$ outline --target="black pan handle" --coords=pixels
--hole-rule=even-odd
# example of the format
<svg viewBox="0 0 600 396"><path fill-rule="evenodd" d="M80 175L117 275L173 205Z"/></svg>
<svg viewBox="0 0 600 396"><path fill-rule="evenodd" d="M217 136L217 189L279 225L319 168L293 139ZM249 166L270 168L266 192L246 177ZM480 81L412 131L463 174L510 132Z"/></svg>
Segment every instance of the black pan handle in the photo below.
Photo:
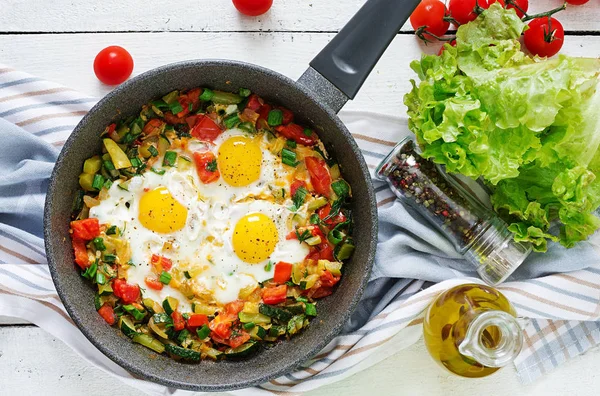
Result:
<svg viewBox="0 0 600 396"><path fill-rule="evenodd" d="M383 53L392 41L421 0L368 0L355 15L317 56L310 62L310 67L298 81L317 91L324 100L328 104L337 112L349 99L353 99Z"/></svg>

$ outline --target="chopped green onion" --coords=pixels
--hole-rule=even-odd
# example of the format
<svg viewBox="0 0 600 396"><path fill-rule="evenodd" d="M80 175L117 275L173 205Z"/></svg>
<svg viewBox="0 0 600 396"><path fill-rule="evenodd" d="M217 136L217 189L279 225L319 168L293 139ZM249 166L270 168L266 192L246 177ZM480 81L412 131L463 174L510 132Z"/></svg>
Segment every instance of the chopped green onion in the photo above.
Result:
<svg viewBox="0 0 600 396"><path fill-rule="evenodd" d="M306 303L305 306L305 311L306 315L311 316L317 316L317 313L315 305L311 303Z"/></svg>
<svg viewBox="0 0 600 396"><path fill-rule="evenodd" d="M155 101L151 101L151 105L159 109L168 109L168 103L163 100L153 100Z"/></svg>
<svg viewBox="0 0 600 396"><path fill-rule="evenodd" d="M239 91L239 95L242 97L249 97L251 94L251 90L244 88L240 88Z"/></svg>
<svg viewBox="0 0 600 396"><path fill-rule="evenodd" d="M106 188L108 190L110 189L113 183L113 181L109 179L106 179L105 184L104 182L103 188Z"/></svg>
<svg viewBox="0 0 600 396"><path fill-rule="evenodd" d="M299 286L302 290L306 290L307 283L305 282L307 281L301 281L299 285Z"/></svg>
<svg viewBox="0 0 600 396"><path fill-rule="evenodd" d="M311 129L307 128L305 128L303 132L305 134L303 135L310 136L311 136L313 132L312 131Z"/></svg>
<svg viewBox="0 0 600 396"><path fill-rule="evenodd" d="M151 144L148 148L148 150L154 158L155 157L159 155L157 148L152 145Z"/></svg>
<svg viewBox="0 0 600 396"><path fill-rule="evenodd" d="M291 140L287 140L286 145L291 148L295 148L297 147L297 143L295 141Z"/></svg>
<svg viewBox="0 0 600 396"><path fill-rule="evenodd" d="M168 272L164 271L163 271L160 276L159 279L163 284L168 285L172 279L172 277Z"/></svg>
<svg viewBox="0 0 600 396"><path fill-rule="evenodd" d="M296 161L296 153L292 151L285 148L281 150L282 161L283 163L290 166L295 167L299 162Z"/></svg>
<svg viewBox="0 0 600 396"><path fill-rule="evenodd" d="M109 227L106 232L106 235L112 235L117 234L118 230L118 227L114 225L110 227Z"/></svg>
<svg viewBox="0 0 600 396"><path fill-rule="evenodd" d="M103 186L105 181L104 177L100 174L96 174L93 179L92 186L95 190L101 190Z"/></svg>
<svg viewBox="0 0 600 396"><path fill-rule="evenodd" d="M81 273L82 277L86 278L91 280L95 278L97 270L97 261L96 261L90 265L85 271Z"/></svg>
<svg viewBox="0 0 600 396"><path fill-rule="evenodd" d="M231 115L225 118L224 120L224 124L227 129L231 129L235 127L236 125L240 123L240 120L238 114L231 114Z"/></svg>
<svg viewBox="0 0 600 396"><path fill-rule="evenodd" d="M103 242L103 238L99 237L97 237L93 239L93 243L96 249L102 251L106 250L106 248Z"/></svg>
<svg viewBox="0 0 600 396"><path fill-rule="evenodd" d="M94 296L94 300L95 308L97 311L101 308L103 304L102 303L99 293L96 293Z"/></svg>
<svg viewBox="0 0 600 396"><path fill-rule="evenodd" d="M104 166L107 171L115 170L115 167L112 161L110 160L105 160L103 163Z"/></svg>
<svg viewBox="0 0 600 396"><path fill-rule="evenodd" d="M350 191L350 188L347 182L343 180L339 180L331 184L331 187L338 197L343 198L348 196Z"/></svg>
<svg viewBox="0 0 600 396"><path fill-rule="evenodd" d="M270 272L272 268L273 264L273 263L274 262L270 261L264 266L264 270L267 272Z"/></svg>
<svg viewBox="0 0 600 396"><path fill-rule="evenodd" d="M142 165L144 163L137 157L135 157L130 159L131 165L136 168Z"/></svg>
<svg viewBox="0 0 600 396"><path fill-rule="evenodd" d="M321 237L317 235L318 236L314 236L307 239L305 241L309 246L313 246L317 245L321 243Z"/></svg>
<svg viewBox="0 0 600 396"><path fill-rule="evenodd" d="M208 325L204 324L200 329L199 327L196 331L198 338L202 340L208 337L210 333L210 329Z"/></svg>
<svg viewBox="0 0 600 396"><path fill-rule="evenodd" d="M171 323L172 321L171 317L168 314L164 313L157 313L152 316L153 322L157 324L166 323Z"/></svg>
<svg viewBox="0 0 600 396"><path fill-rule="evenodd" d="M116 259L116 256L113 254L104 254L103 261L106 263L114 263Z"/></svg>
<svg viewBox="0 0 600 396"><path fill-rule="evenodd" d="M256 129L254 125L250 122L243 122L238 125L238 128L244 131L252 134L256 133Z"/></svg>
<svg viewBox="0 0 600 396"><path fill-rule="evenodd" d="M333 229L328 233L327 237L328 241L334 245L338 245L345 238L345 234L339 230Z"/></svg>
<svg viewBox="0 0 600 396"><path fill-rule="evenodd" d="M188 106L188 110L190 113L193 109L193 103L189 103Z"/></svg>
<svg viewBox="0 0 600 396"><path fill-rule="evenodd" d="M177 153L173 151L166 151L163 160L163 166L171 166L171 167L175 166L177 157Z"/></svg>
<svg viewBox="0 0 600 396"><path fill-rule="evenodd" d="M84 204L83 199L84 194L85 196L85 192L82 190L78 190L74 198L73 204L72 207L73 212L78 212L82 209Z"/></svg>
<svg viewBox="0 0 600 396"><path fill-rule="evenodd" d="M296 296L296 301L301 302L308 303L308 299L306 297L302 296L298 296L297 298Z"/></svg>
<svg viewBox="0 0 600 396"><path fill-rule="evenodd" d="M191 279L192 278L189 272L190 271L184 271L184 275L187 279Z"/></svg>
<svg viewBox="0 0 600 396"><path fill-rule="evenodd" d="M199 97L199 99L203 101L207 101L211 100L214 95L214 92L211 90L207 88L206 87L203 91L203 92Z"/></svg>
<svg viewBox="0 0 600 396"><path fill-rule="evenodd" d="M255 324L252 322L247 323L243 324L243 328L246 330L250 330L255 327Z"/></svg>
<svg viewBox="0 0 600 396"><path fill-rule="evenodd" d="M96 281L99 285L103 285L106 284L106 277L103 273L98 271L96 275Z"/></svg>
<svg viewBox="0 0 600 396"><path fill-rule="evenodd" d="M155 173L159 175L164 175L166 171L163 169L158 169L151 167L150 169Z"/></svg>
<svg viewBox="0 0 600 396"><path fill-rule="evenodd" d="M282 124L283 120L283 113L282 111L278 109L274 109L269 112L268 116L267 121L270 126L278 126Z"/></svg>
<svg viewBox="0 0 600 396"><path fill-rule="evenodd" d="M145 312L138 309L134 306L130 304L128 305L123 305L123 309L128 313L132 315L136 321L139 321L145 318Z"/></svg>
<svg viewBox="0 0 600 396"><path fill-rule="evenodd" d="M183 107L181 105L178 101L174 102L169 104L169 108L174 115L183 111Z"/></svg>

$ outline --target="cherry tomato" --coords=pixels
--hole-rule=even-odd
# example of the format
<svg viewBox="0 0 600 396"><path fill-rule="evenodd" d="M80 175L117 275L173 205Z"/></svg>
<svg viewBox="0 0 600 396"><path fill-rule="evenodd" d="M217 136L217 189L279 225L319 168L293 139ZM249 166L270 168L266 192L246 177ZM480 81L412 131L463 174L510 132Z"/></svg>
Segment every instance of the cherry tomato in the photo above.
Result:
<svg viewBox="0 0 600 396"><path fill-rule="evenodd" d="M315 132L308 128L306 128L294 123L290 123L286 125L281 125L275 128L280 134L286 138L294 141L299 144L302 144L308 146L312 146L316 144L318 140L318 138Z"/></svg>
<svg viewBox="0 0 600 396"><path fill-rule="evenodd" d="M324 160L316 157L305 157L305 163L309 173L313 189L318 193L326 197L329 197L331 190L331 177L327 166Z"/></svg>
<svg viewBox="0 0 600 396"><path fill-rule="evenodd" d="M275 287L269 287L262 289L262 299L265 304L274 305L285 302L287 294L287 285L283 284Z"/></svg>
<svg viewBox="0 0 600 396"><path fill-rule="evenodd" d="M566 0L566 2L572 5L581 5L585 4L590 1L588 0Z"/></svg>
<svg viewBox="0 0 600 396"><path fill-rule="evenodd" d="M440 49L438 53L438 56L442 55L446 48L446 44L449 44L451 46L456 47L457 44L455 39L450 42L445 42Z"/></svg>
<svg viewBox="0 0 600 396"><path fill-rule="evenodd" d="M184 329L185 327L185 322L183 317L181 313L177 311L173 311L171 315L171 316L173 323L173 327L176 331L180 331Z"/></svg>
<svg viewBox="0 0 600 396"><path fill-rule="evenodd" d="M208 184L218 180L220 176L220 173L218 169L215 155L211 152L195 152L193 156L197 171L198 176L203 184Z"/></svg>
<svg viewBox="0 0 600 396"><path fill-rule="evenodd" d="M273 279L274 282L282 284L289 280L291 278L292 268L292 264L284 262L279 262L275 265L275 269Z"/></svg>
<svg viewBox="0 0 600 396"><path fill-rule="evenodd" d="M525 14L523 13L528 11L529 1L530 0L516 0L513 2L517 5L510 4L505 8L510 9L515 9L517 15L521 18L523 18ZM505 2L501 0L499 0L500 3L504 6L505 6Z"/></svg>
<svg viewBox="0 0 600 396"><path fill-rule="evenodd" d="M442 19L447 15L446 5L438 0L423 0L415 9L411 15L410 20L412 27L416 30L425 25L427 31L437 36L443 36L448 30L450 23ZM432 39L432 36L425 34L425 38Z"/></svg>
<svg viewBox="0 0 600 396"><path fill-rule="evenodd" d="M116 320L115 313L114 315L114 310L108 303L104 303L100 308L98 312L103 319L111 326L115 324Z"/></svg>
<svg viewBox="0 0 600 396"><path fill-rule="evenodd" d="M139 299L140 295L140 289L138 285L129 284L125 279L119 278L114 280L112 285L115 296L121 299L123 303L128 304L135 302Z"/></svg>
<svg viewBox="0 0 600 396"><path fill-rule="evenodd" d="M119 46L109 46L100 51L97 55L94 61L94 71L98 79L105 84L110 85L118 85L125 81L131 75L134 65L133 59L128 51Z"/></svg>
<svg viewBox="0 0 600 396"><path fill-rule="evenodd" d="M76 264L82 269L86 269L90 264L89 256L88 255L85 241L77 238L72 238L72 245L74 250L75 260Z"/></svg>
<svg viewBox="0 0 600 396"><path fill-rule="evenodd" d="M460 25L465 24L477 18L478 14L477 10L478 10L477 6L481 9L486 9L497 0L450 0L448 6L449 13L451 17L455 19Z"/></svg>
<svg viewBox="0 0 600 396"><path fill-rule="evenodd" d="M526 47L533 55L537 55L543 57L551 57L560 51L564 41L564 31L562 26L559 21L554 18L548 17L535 18L530 24L529 22L529 29L524 32L524 42Z"/></svg>
<svg viewBox="0 0 600 396"><path fill-rule="evenodd" d="M250 16L258 16L263 14L267 12L272 6L273 0L232 0L235 7L239 12L245 15Z"/></svg>
<svg viewBox="0 0 600 396"><path fill-rule="evenodd" d="M92 240L100 234L99 222L97 218L89 218L81 220L73 221L72 220L71 224L72 235L74 239L78 239L86 241Z"/></svg>
<svg viewBox="0 0 600 396"><path fill-rule="evenodd" d="M144 280L146 285L151 289L156 290L162 290L164 285L163 284L160 280L150 276L146 276Z"/></svg>

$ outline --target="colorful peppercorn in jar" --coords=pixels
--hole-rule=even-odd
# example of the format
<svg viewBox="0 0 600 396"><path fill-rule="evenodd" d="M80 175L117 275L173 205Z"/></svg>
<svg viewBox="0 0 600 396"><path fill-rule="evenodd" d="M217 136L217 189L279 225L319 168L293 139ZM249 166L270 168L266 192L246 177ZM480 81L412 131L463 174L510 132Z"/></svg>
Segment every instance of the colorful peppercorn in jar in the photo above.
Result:
<svg viewBox="0 0 600 396"><path fill-rule="evenodd" d="M376 174L379 179L386 181L392 190L400 200L412 206L451 241L458 252L475 266L480 277L489 284L493 285L503 282L525 259L531 251L531 247L528 243L514 242L512 233L507 229L507 224L475 197L462 187L456 179L442 171L439 166L420 156L420 151L412 138L406 138L395 146L391 153L379 164Z"/></svg>

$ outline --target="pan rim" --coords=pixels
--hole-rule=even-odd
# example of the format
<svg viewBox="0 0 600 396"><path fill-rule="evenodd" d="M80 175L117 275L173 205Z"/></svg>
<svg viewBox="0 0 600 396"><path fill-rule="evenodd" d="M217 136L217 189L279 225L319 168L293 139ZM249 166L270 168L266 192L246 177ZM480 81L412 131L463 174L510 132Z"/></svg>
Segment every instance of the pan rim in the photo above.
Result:
<svg viewBox="0 0 600 396"><path fill-rule="evenodd" d="M314 356L341 332L343 326L350 318L362 296L369 280L374 261L377 239L378 222L375 195L367 165L355 141L336 113L322 103L317 93L297 82L279 73L264 67L249 63L231 60L207 59L205 60L190 60L168 64L147 71L127 81L100 99L80 121L66 141L58 157L50 179L44 207L44 237L46 254L51 275L58 294L70 317L87 339L108 358L134 375L165 386L194 391L229 391L259 385L297 369L300 365ZM341 133L357 158L362 174L366 180L369 205L368 210L372 225L369 231L370 239L367 246L368 250L366 269L358 286L355 290L351 301L334 330L300 354L293 360L281 365L268 375L228 384L201 384L170 379L147 371L125 359L119 354L97 340L80 319L77 310L71 305L69 296L62 286L50 233L50 221L53 210L51 203L58 192L57 176L64 165L64 158L68 156L72 145L78 138L88 119L96 112L103 108L112 98L120 95L131 87L153 78L165 72L192 67L196 67L231 66L254 70L271 78L285 81L311 99L338 127L336 133Z"/></svg>

